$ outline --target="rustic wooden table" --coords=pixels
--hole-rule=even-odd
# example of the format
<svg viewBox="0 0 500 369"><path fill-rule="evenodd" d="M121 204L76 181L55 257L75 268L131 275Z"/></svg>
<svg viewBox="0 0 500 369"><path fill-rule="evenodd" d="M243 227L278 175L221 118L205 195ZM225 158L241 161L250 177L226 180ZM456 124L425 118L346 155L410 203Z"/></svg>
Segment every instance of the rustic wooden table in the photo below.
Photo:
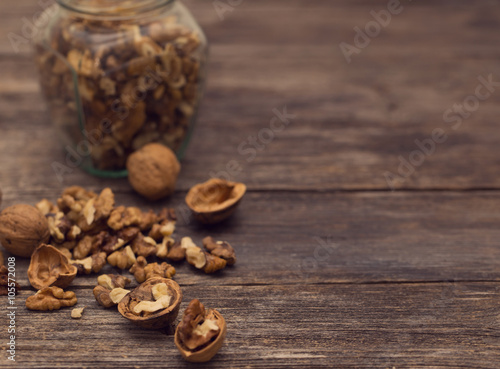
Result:
<svg viewBox="0 0 500 369"><path fill-rule="evenodd" d="M111 185L119 203L156 209L167 205L183 210L183 199L189 186L232 170L236 161L242 170L231 177L248 185L249 191L237 214L223 225L206 229L182 214L176 233L199 239L208 234L230 241L237 249L239 264L215 276L202 275L182 265L175 278L184 290L183 310L192 297L220 310L229 324L225 346L207 367L336 367L391 368L446 367L498 368L500 364L500 173L498 121L500 114L499 2L435 1L404 2L378 29L370 12L388 10L388 1L252 0L227 8L221 20L212 1L186 1L212 41L208 87L195 134L185 158L176 194L167 202L148 204L132 192L125 180L96 179L77 169L59 182L50 165L64 158L41 99L32 58L25 47L17 54L7 39L9 32L22 34L22 25L41 9L41 4L30 0L0 1L0 185L4 193L4 207L17 203L34 203L44 197L54 200L65 186L77 184L96 190ZM1 367L36 368L72 367L108 368L189 367L175 349L172 335L142 330L129 324L116 312L98 307L91 293L96 277L78 278L72 287L79 299L78 306L87 306L83 320L70 320L70 308L48 313L28 312L23 303L32 292L26 277L28 261L16 258L17 277L24 290L16 298L16 363L7 361L8 326L6 300L0 304ZM286 110L289 116L287 126L272 118ZM355 37L355 26L373 35ZM351 60L349 64L340 47L340 43Z"/></svg>

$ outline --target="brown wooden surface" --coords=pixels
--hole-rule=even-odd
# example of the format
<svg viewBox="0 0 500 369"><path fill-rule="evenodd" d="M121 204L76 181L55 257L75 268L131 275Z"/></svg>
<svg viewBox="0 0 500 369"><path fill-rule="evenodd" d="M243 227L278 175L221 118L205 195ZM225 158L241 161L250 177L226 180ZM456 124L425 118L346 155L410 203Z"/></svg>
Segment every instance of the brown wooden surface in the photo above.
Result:
<svg viewBox="0 0 500 369"><path fill-rule="evenodd" d="M1 1L0 5L0 186L5 195L2 207L18 203L34 203L44 197L54 200L65 186L77 184L96 190L109 185L117 192L117 203L158 209L168 204L184 213L183 198L189 187L224 169L231 160L239 161L243 170L235 179L246 182L250 190L236 215L224 224L210 228L201 227L188 216L181 216L176 236L191 235L196 241L209 234L229 241L237 248L238 264L216 276L206 276L180 264L176 278L186 295L181 309L195 296L211 307L218 308L228 323L228 341L207 368L325 367L400 368L430 367L498 368L500 361L500 162L498 158L500 88L455 131L443 119L443 112L475 92L479 74L500 81L500 56L496 39L500 27L498 2L435 1L401 2L406 8L348 65L337 47L341 41L353 43L353 26L363 27L371 18L370 11L385 9L387 1L246 0L221 22L209 1L186 1L212 42L207 93L196 130L184 161L176 195L166 202L151 205L134 194L125 180L97 179L76 169L60 184L49 165L64 158L46 114L29 51L14 53L5 35L20 32L23 16L32 16L38 8L34 0ZM91 292L96 276L78 278L73 284L80 306L87 306L82 321L70 320L70 308L50 313L28 312L23 300L32 293L26 275L28 260L17 259L18 282L25 288L17 298L17 363L6 361L7 320L5 303L0 303L1 367L38 368L71 367L108 368L195 367L184 362L174 347L172 335L142 330L130 325L117 312L98 307ZM397 173L400 155L407 159L416 147L414 141L428 138L436 127L446 129L450 138L392 193L383 175L387 171ZM238 151L238 145L268 126L274 110L285 107L298 117L249 163Z"/></svg>

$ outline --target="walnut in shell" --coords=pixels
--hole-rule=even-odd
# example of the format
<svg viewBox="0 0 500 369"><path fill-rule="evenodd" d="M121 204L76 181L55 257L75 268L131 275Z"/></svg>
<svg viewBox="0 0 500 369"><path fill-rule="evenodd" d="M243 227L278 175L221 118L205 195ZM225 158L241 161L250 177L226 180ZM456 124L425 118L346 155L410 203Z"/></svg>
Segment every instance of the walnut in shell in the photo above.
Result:
<svg viewBox="0 0 500 369"><path fill-rule="evenodd" d="M29 257L40 244L48 242L50 235L48 223L45 217L40 213L38 209L29 205L22 204L9 207L3 210L0 214L0 241L5 249L14 255L22 257Z"/></svg>
<svg viewBox="0 0 500 369"><path fill-rule="evenodd" d="M33 252L28 270L28 277L31 285L38 290L51 286L56 286L62 288L69 286L74 279L77 273L77 268L71 264L67 257L53 246L42 244Z"/></svg>
<svg viewBox="0 0 500 369"><path fill-rule="evenodd" d="M175 333L174 342L186 361L193 362L208 362L220 349L227 334L227 327L224 319L218 311L211 309L206 311L203 305L198 299L193 299L185 311L183 317L176 329Z"/></svg>
<svg viewBox="0 0 500 369"><path fill-rule="evenodd" d="M118 309L122 315L133 323L141 327L149 329L159 329L164 328L173 323L177 317L182 299L182 293L179 285L174 280L163 278L154 277L147 280L136 288L119 302Z"/></svg>
<svg viewBox="0 0 500 369"><path fill-rule="evenodd" d="M158 200L170 195L174 192L177 179L180 169L180 165L173 151L162 145L157 143L153 143L147 145L130 155L127 161L128 178L130 183L134 190L149 200Z"/></svg>
<svg viewBox="0 0 500 369"><path fill-rule="evenodd" d="M202 223L207 224L214 224L223 221L233 214L244 195L246 191L246 186L242 183L232 182L221 179L214 178L204 183L198 184L191 188L187 195L185 200L187 205L192 211L196 219Z"/></svg>

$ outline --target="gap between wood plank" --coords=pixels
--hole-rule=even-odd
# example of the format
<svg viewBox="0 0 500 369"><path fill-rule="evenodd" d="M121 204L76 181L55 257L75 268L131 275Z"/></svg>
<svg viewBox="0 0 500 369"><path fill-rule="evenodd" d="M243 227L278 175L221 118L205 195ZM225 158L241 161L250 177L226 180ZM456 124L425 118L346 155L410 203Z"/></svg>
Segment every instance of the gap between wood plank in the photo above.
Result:
<svg viewBox="0 0 500 369"><path fill-rule="evenodd" d="M284 193L319 194L330 194L371 193L392 193L396 194L431 193L444 193L448 192L453 193L471 193L478 192L493 193L500 192L500 188L490 187L477 187L455 188L407 188L394 190L378 188L365 188L361 187L357 188L340 189L314 189L307 187L303 188L278 188L274 189L270 188L251 188L247 189L247 193L254 193L258 194L263 193ZM52 193L55 191L60 191L60 189L49 189L43 190L36 190L32 191L24 189L23 194L37 194ZM132 190L127 190L119 188L113 188L113 193L121 195L130 195ZM8 187L2 189L4 196L14 193L19 194L18 189L12 190ZM185 196L188 192L188 190L179 190L172 196ZM92 187L86 187L90 189L95 189Z"/></svg>
<svg viewBox="0 0 500 369"><path fill-rule="evenodd" d="M319 282L305 283L287 283L287 282L280 284L273 283L269 284L263 283L241 283L237 284L225 283L217 283L217 287L269 287L304 286L345 286L352 285L356 286L373 285L406 285L410 286L429 285L454 284L476 284L480 285L491 284L493 285L500 284L500 280L497 281L493 280L481 280L461 280L457 281L451 280L417 281L379 281L351 282L347 281L343 282L327 282L323 283ZM82 291L87 290L91 290L96 286L85 286L73 285L69 287L73 290L78 290ZM183 283L180 287L188 287L199 286L197 283ZM24 288L23 291L28 291L29 289Z"/></svg>

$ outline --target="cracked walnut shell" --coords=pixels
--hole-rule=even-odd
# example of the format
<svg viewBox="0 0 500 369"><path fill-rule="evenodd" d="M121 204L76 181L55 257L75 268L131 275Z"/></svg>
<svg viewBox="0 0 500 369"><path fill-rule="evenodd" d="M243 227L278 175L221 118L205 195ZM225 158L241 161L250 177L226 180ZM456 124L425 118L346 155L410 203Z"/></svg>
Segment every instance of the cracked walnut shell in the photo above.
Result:
<svg viewBox="0 0 500 369"><path fill-rule="evenodd" d="M28 270L28 277L31 285L35 288L40 290L40 289L51 286L56 286L62 288L69 286L74 279L77 273L77 268L71 264L67 257L53 246L42 244L33 252Z"/></svg>
<svg viewBox="0 0 500 369"><path fill-rule="evenodd" d="M177 179L180 169L180 165L173 151L163 145L156 143L152 143L131 154L127 160L128 179L135 191L149 200L158 200L170 195L174 192Z"/></svg>
<svg viewBox="0 0 500 369"><path fill-rule="evenodd" d="M186 203L193 213L196 219L202 223L207 224L214 224L223 221L233 214L244 195L246 191L246 186L242 183L232 182L221 179L213 178L206 182L196 185L190 189L185 199Z"/></svg>
<svg viewBox="0 0 500 369"><path fill-rule="evenodd" d="M48 223L45 217L40 213L38 209L32 206L23 204L19 204L4 209L0 214L0 242L5 249L14 255L22 257L29 257L40 244L48 242L50 237L50 233Z"/></svg>
<svg viewBox="0 0 500 369"><path fill-rule="evenodd" d="M64 290L58 287L45 287L37 292L36 294L28 297L26 301L26 307L30 310L39 310L43 311L50 310L57 310L63 307L69 307L74 306L77 302L77 298L74 292L70 291L65 292Z"/></svg>
<svg viewBox="0 0 500 369"><path fill-rule="evenodd" d="M208 362L221 348L227 332L227 327L224 319L220 313L216 310L210 309L206 311L203 305L197 298L190 302L184 313L181 321L176 328L174 341L178 349L186 361L193 362Z"/></svg>
<svg viewBox="0 0 500 369"><path fill-rule="evenodd" d="M138 326L149 329L159 329L167 327L174 322L177 317L182 299L182 293L179 285L174 281L170 279L153 277L149 279L140 285L122 299L118 305L118 309L122 316L123 316ZM161 299L168 299L168 304L161 300L164 304L151 309L145 308L135 309L142 302L157 302ZM162 290L159 297L156 285L165 284L166 286Z"/></svg>

